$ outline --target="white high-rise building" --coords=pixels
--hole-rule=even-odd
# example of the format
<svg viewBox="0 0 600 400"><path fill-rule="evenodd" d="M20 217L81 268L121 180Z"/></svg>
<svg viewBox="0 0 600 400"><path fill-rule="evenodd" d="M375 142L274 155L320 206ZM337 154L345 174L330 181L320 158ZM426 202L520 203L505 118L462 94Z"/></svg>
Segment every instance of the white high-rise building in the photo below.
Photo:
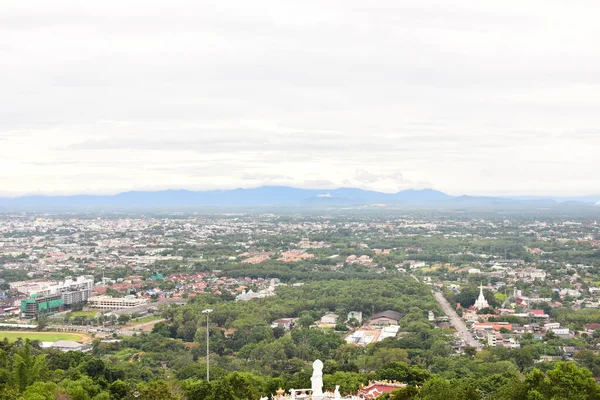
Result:
<svg viewBox="0 0 600 400"><path fill-rule="evenodd" d="M64 305L69 305L87 301L92 292L94 284L94 278L90 275L76 277L75 279L68 277L63 281L59 282L44 281L42 282L32 282L30 285L25 282L19 286L18 291L30 296L34 294L39 297L43 297L55 295L61 295Z"/></svg>

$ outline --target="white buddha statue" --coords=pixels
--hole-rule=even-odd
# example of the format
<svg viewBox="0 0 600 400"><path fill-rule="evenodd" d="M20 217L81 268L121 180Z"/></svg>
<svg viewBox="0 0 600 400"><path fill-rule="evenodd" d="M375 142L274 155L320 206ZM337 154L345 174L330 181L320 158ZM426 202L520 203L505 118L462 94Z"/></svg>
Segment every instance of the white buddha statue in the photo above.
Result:
<svg viewBox="0 0 600 400"><path fill-rule="evenodd" d="M313 364L313 373L311 378L312 386L311 384L312 396L312 400L321 400L323 396L323 390L322 392L323 382L323 369L324 363L320 360L316 360Z"/></svg>

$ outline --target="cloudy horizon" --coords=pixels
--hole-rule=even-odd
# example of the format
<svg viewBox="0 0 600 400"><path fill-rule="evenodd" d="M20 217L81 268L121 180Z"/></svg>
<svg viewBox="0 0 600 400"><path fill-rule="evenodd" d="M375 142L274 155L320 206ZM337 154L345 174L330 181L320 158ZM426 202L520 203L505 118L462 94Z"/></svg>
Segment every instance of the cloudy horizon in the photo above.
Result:
<svg viewBox="0 0 600 400"><path fill-rule="evenodd" d="M410 189L432 188L451 194L569 196L600 195L600 49L596 44L600 31L596 18L600 3L589 1L482 2L478 1L384 0L371 4L355 0L337 1L165 1L113 0L103 1L4 1L0 15L0 197L33 194L108 194L134 190L186 189L202 190L281 185L321 189L352 187L388 192Z"/></svg>

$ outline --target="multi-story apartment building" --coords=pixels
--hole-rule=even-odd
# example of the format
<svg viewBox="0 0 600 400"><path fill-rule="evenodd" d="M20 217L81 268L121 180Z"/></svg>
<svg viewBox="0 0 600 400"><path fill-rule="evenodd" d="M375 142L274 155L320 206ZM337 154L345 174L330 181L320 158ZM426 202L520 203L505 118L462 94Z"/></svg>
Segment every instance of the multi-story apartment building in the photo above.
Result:
<svg viewBox="0 0 600 400"><path fill-rule="evenodd" d="M94 283L93 276L80 276L75 279L68 277L62 282L37 281L31 282L21 282L16 287L18 291L28 295L28 298L21 301L21 310L25 318L37 318L41 311L44 314L60 311L74 304L84 302L90 298Z"/></svg>
<svg viewBox="0 0 600 400"><path fill-rule="evenodd" d="M64 306L64 302L60 294L57 294L45 296L38 296L34 294L29 298L21 301L21 310L23 317L32 319L36 318L41 314L49 314L63 310Z"/></svg>
<svg viewBox="0 0 600 400"><path fill-rule="evenodd" d="M91 294L93 288L94 282L93 276L80 276L75 279L68 277L62 282L58 282L54 284L39 288L35 293L42 296L54 295L55 294L60 294L66 306L73 304L87 301Z"/></svg>

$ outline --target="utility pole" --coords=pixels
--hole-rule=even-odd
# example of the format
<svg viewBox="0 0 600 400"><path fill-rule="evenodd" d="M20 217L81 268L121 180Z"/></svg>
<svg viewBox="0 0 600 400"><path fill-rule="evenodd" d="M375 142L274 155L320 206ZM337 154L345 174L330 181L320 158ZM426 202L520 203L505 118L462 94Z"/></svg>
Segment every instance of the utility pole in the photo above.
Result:
<svg viewBox="0 0 600 400"><path fill-rule="evenodd" d="M206 309L201 312L204 314L206 314L207 318L206 323L206 372L207 382L210 382L210 374L209 369L210 363L209 336L209 315L214 311L211 309Z"/></svg>

